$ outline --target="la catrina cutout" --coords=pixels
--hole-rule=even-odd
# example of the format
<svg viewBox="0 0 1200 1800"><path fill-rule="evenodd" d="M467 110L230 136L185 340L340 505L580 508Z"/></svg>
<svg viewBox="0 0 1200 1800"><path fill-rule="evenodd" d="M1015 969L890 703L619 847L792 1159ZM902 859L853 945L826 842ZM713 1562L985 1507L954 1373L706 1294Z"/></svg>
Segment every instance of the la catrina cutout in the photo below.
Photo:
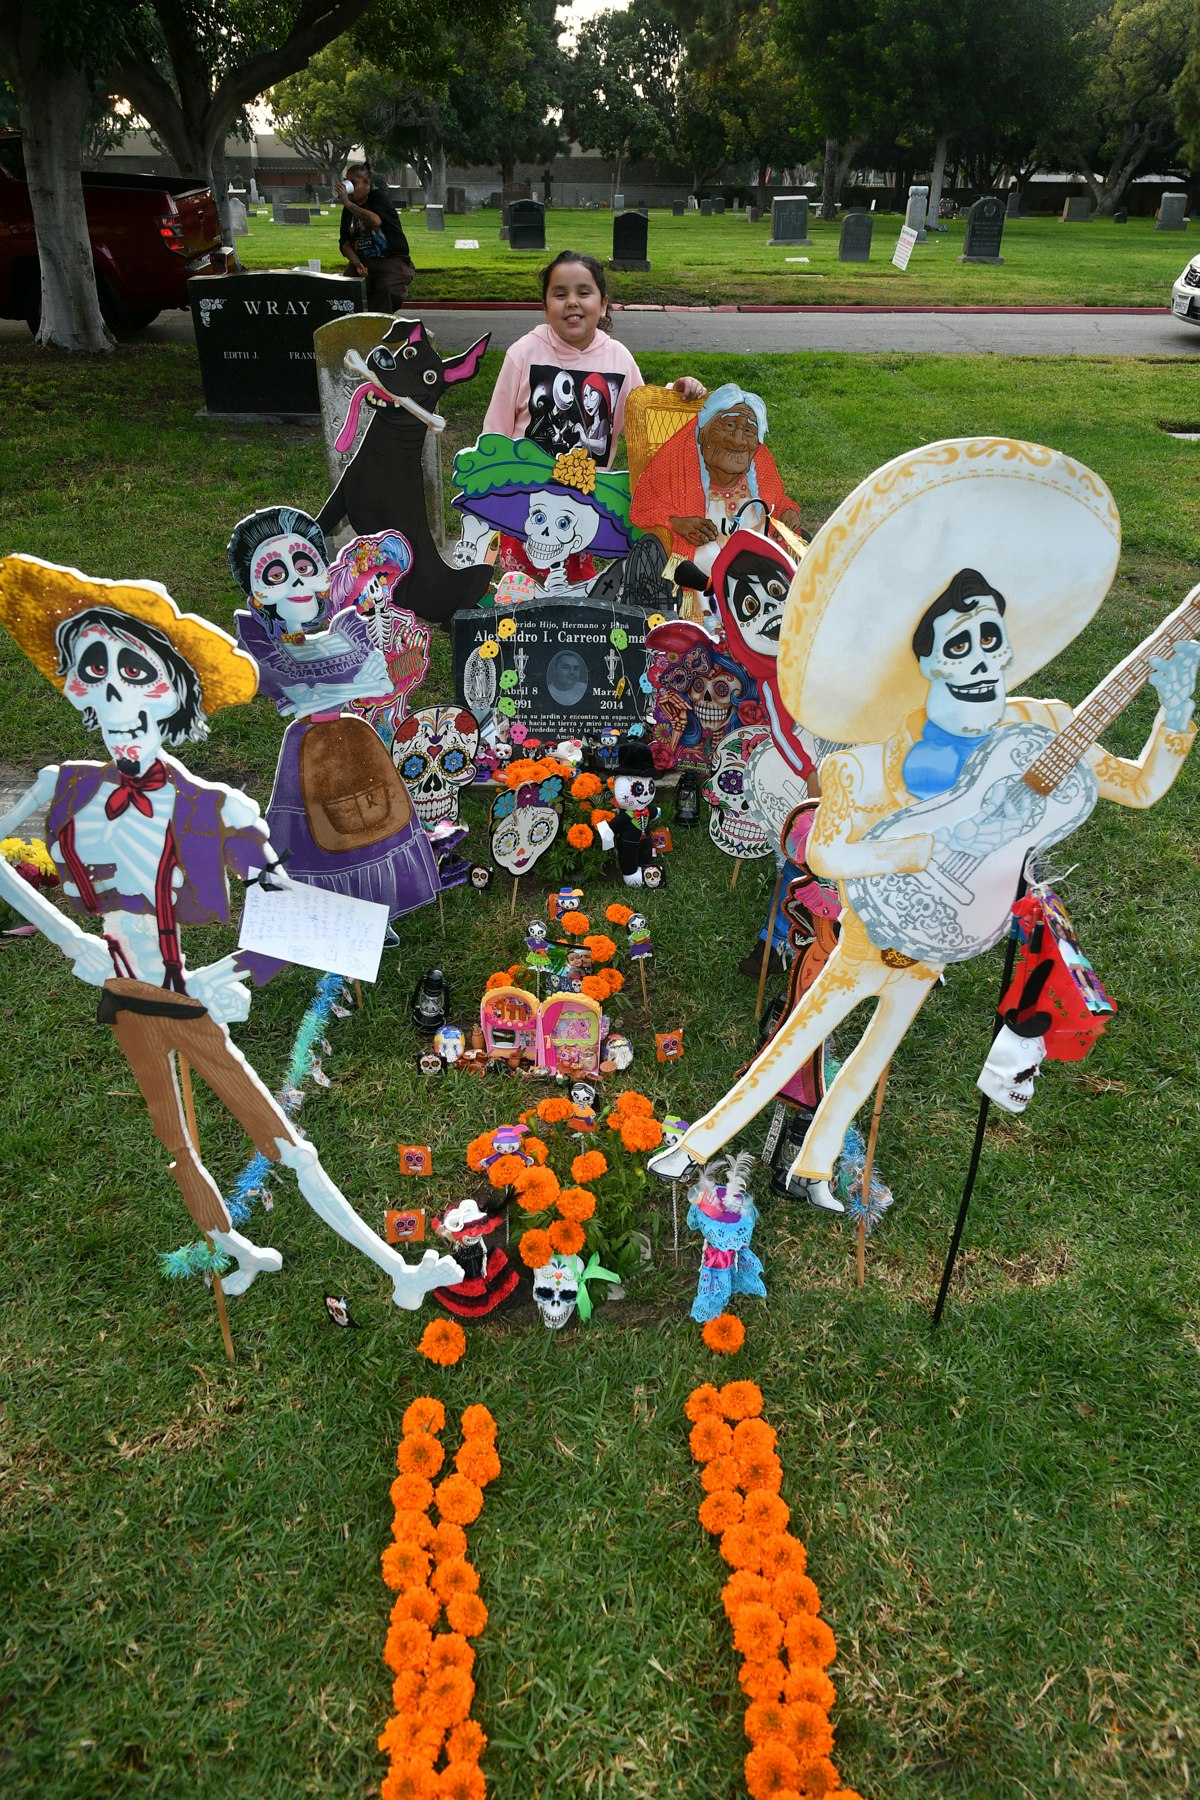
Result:
<svg viewBox="0 0 1200 1800"><path fill-rule="evenodd" d="M433 1255L413 1267L364 1224L326 1172L314 1147L296 1128L229 1037L227 1022L246 1019L251 1004L246 982L267 980L281 966L239 951L193 971L184 961L180 935L186 925L232 924L227 881L262 869L264 885L289 885L256 804L239 791L194 777L167 749L205 737L214 712L252 699L257 685L255 663L214 625L180 610L157 583L106 582L20 555L0 562L0 620L33 664L104 741L106 762L69 762L44 770L0 822L3 836L47 805L46 841L73 911L101 920L102 936L87 932L43 898L0 858L0 894L65 954L78 978L101 990L99 1018L110 1025L146 1102L152 1128L172 1158L171 1171L193 1220L238 1266L223 1280L226 1294L243 1293L260 1273L281 1268L280 1252L259 1247L233 1228L227 1207L190 1134L176 1064L181 1058L205 1080L268 1161L294 1170L301 1193L321 1219L389 1275L397 1305L415 1309L431 1287L459 1279L455 1263Z"/></svg>

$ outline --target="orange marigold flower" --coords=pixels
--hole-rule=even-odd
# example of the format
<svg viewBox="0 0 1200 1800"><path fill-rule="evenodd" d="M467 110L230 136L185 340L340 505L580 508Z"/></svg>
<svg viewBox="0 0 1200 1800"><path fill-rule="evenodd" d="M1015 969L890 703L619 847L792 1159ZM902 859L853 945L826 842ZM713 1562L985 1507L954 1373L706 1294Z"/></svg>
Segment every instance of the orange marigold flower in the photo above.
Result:
<svg viewBox="0 0 1200 1800"><path fill-rule="evenodd" d="M444 1461L445 1453L443 1446L430 1432L418 1430L402 1438L397 1453L397 1466L402 1473L413 1473L431 1478L438 1473Z"/></svg>
<svg viewBox="0 0 1200 1800"><path fill-rule="evenodd" d="M495 1419L487 1407L478 1403L472 1403L466 1407L462 1415L461 1428L464 1438L482 1438L490 1441L495 1439L497 1428Z"/></svg>
<svg viewBox="0 0 1200 1800"><path fill-rule="evenodd" d="M707 1416L700 1419L693 1427L689 1435L689 1445L694 1459L699 1462L707 1462L718 1456L729 1454L732 1442L732 1434L729 1426L718 1418Z"/></svg>
<svg viewBox="0 0 1200 1800"><path fill-rule="evenodd" d="M741 1486L738 1465L732 1456L720 1456L705 1465L701 1472L702 1484L707 1492L714 1492L720 1489L732 1489Z"/></svg>
<svg viewBox="0 0 1200 1800"><path fill-rule="evenodd" d="M757 1451L770 1452L776 1448L777 1434L772 1426L762 1418L744 1418L734 1428L734 1455L747 1456Z"/></svg>
<svg viewBox="0 0 1200 1800"><path fill-rule="evenodd" d="M415 1619L395 1621L390 1625L385 1641L383 1659L394 1674L404 1670L420 1671L425 1668L433 1636L428 1626Z"/></svg>
<svg viewBox="0 0 1200 1800"><path fill-rule="evenodd" d="M609 968L600 971L600 979L607 982L609 997L621 991L625 984L625 976L614 968Z"/></svg>
<svg viewBox="0 0 1200 1800"><path fill-rule="evenodd" d="M435 1570L432 1577L433 1589L443 1601L447 1601L455 1593L478 1591L479 1575L473 1564L464 1557L444 1560Z"/></svg>
<svg viewBox="0 0 1200 1800"><path fill-rule="evenodd" d="M424 1550L411 1543L392 1541L381 1554L381 1566L383 1579L387 1586L394 1591L424 1584L428 1578L431 1560Z"/></svg>
<svg viewBox="0 0 1200 1800"><path fill-rule="evenodd" d="M757 1744L772 1739L782 1739L785 1733L786 1709L778 1699L765 1700L753 1700L744 1713L744 1733L752 1743Z"/></svg>
<svg viewBox="0 0 1200 1800"><path fill-rule="evenodd" d="M453 1595L447 1603L446 1612L447 1619L453 1630L467 1637L478 1636L486 1626L488 1615L487 1607L477 1594L460 1594Z"/></svg>
<svg viewBox="0 0 1200 1800"><path fill-rule="evenodd" d="M458 1473L444 1479L435 1489L435 1500L442 1517L460 1525L470 1524L478 1517L483 1505L483 1491L473 1482Z"/></svg>
<svg viewBox="0 0 1200 1800"><path fill-rule="evenodd" d="M470 1675L475 1661L475 1651L461 1632L452 1630L436 1635L429 1654L428 1667L430 1672L447 1667L457 1668Z"/></svg>
<svg viewBox="0 0 1200 1800"><path fill-rule="evenodd" d="M570 790L572 797L579 801L591 800L603 791L603 785L599 777L592 773L585 772L578 775L571 785Z"/></svg>
<svg viewBox="0 0 1200 1800"><path fill-rule="evenodd" d="M455 1522L443 1519L433 1531L430 1548L435 1560L439 1563L448 1559L465 1556L467 1548L467 1538L462 1526Z"/></svg>
<svg viewBox="0 0 1200 1800"><path fill-rule="evenodd" d="M549 1154L546 1144L539 1138L535 1136L526 1136L522 1143L522 1148L525 1153L533 1158L535 1163L540 1166L545 1164Z"/></svg>
<svg viewBox="0 0 1200 1800"><path fill-rule="evenodd" d="M486 1784L484 1776L475 1761L450 1760L440 1775L437 1788L438 1800L486 1800Z"/></svg>
<svg viewBox="0 0 1200 1800"><path fill-rule="evenodd" d="M784 1722L783 1739L803 1768L828 1756L833 1747L834 1734L825 1711L818 1706L803 1702L791 1702L784 1708Z"/></svg>
<svg viewBox="0 0 1200 1800"><path fill-rule="evenodd" d="M790 1510L779 1494L766 1489L753 1489L747 1494L746 1511L747 1521L765 1532L785 1532L790 1519Z"/></svg>
<svg viewBox="0 0 1200 1800"><path fill-rule="evenodd" d="M546 1123L555 1123L564 1122L573 1116L575 1111L574 1105L569 1099L559 1096L549 1096L539 1102L536 1109L538 1117Z"/></svg>
<svg viewBox="0 0 1200 1800"><path fill-rule="evenodd" d="M696 1422L704 1415L720 1416L721 1412L719 1392L712 1383L704 1383L692 1390L685 1404L685 1414L691 1422Z"/></svg>
<svg viewBox="0 0 1200 1800"><path fill-rule="evenodd" d="M471 1677L459 1667L446 1666L427 1676L423 1698L423 1715L434 1723L450 1727L463 1721L469 1714L475 1685Z"/></svg>
<svg viewBox="0 0 1200 1800"><path fill-rule="evenodd" d="M411 1734L409 1748L411 1756L416 1760L424 1762L429 1768L433 1769L442 1749L446 1733L445 1728L428 1721L423 1720Z"/></svg>
<svg viewBox="0 0 1200 1800"><path fill-rule="evenodd" d="M466 1440L454 1457L457 1471L482 1488L501 1473L501 1462L492 1441L481 1440Z"/></svg>
<svg viewBox="0 0 1200 1800"><path fill-rule="evenodd" d="M784 1686L784 1697L790 1702L802 1702L820 1707L826 1712L830 1711L836 1702L837 1690L824 1670L814 1667L802 1667L789 1671Z"/></svg>
<svg viewBox="0 0 1200 1800"><path fill-rule="evenodd" d="M432 1499L432 1484L421 1477L397 1476L391 1485L391 1494L396 1508L392 1528L395 1539L413 1542L423 1547L428 1546L433 1528L425 1512Z"/></svg>
<svg viewBox="0 0 1200 1800"><path fill-rule="evenodd" d="M738 1524L729 1528L722 1536L719 1547L722 1558L733 1568L757 1572L761 1571L762 1551L762 1540L760 1534L744 1524Z"/></svg>
<svg viewBox="0 0 1200 1800"><path fill-rule="evenodd" d="M441 1615L441 1603L429 1587L422 1586L411 1586L399 1592L393 1604L390 1622L406 1618L415 1618L432 1629Z"/></svg>
<svg viewBox="0 0 1200 1800"><path fill-rule="evenodd" d="M632 1152L647 1152L656 1148L661 1144L663 1137L663 1128L657 1120L635 1117L623 1119L620 1129L621 1140L625 1148Z"/></svg>
<svg viewBox="0 0 1200 1800"><path fill-rule="evenodd" d="M508 972L496 971L489 975L485 983L485 992L490 992L502 987L512 986L511 976Z"/></svg>
<svg viewBox="0 0 1200 1800"><path fill-rule="evenodd" d="M739 1671L739 1683L749 1699L757 1701L772 1701L777 1699L785 1687L787 1672L784 1663L778 1658L771 1658L760 1662L752 1661L743 1662Z"/></svg>
<svg viewBox="0 0 1200 1800"><path fill-rule="evenodd" d="M422 1513L427 1511L432 1493L428 1479L419 1473L403 1470L393 1482L388 1492L397 1511L406 1510ZM397 1466L399 1467L400 1449L407 1440L403 1438L397 1450Z"/></svg>
<svg viewBox="0 0 1200 1800"><path fill-rule="evenodd" d="M472 1170L478 1171L482 1168L483 1160L493 1152L493 1137L491 1133L484 1133L473 1139L469 1144L466 1151L466 1162Z"/></svg>
<svg viewBox="0 0 1200 1800"><path fill-rule="evenodd" d="M533 1166L525 1169L513 1184L519 1206L523 1211L534 1213L547 1210L554 1204L560 1193L559 1179L551 1169Z"/></svg>
<svg viewBox="0 0 1200 1800"><path fill-rule="evenodd" d="M594 1215L596 1208L596 1197L583 1187L571 1187L560 1192L557 1199L558 1210L562 1218L581 1224ZM578 1164L587 1161L587 1157L577 1157L572 1166L574 1171ZM598 1156L598 1152L588 1154Z"/></svg>
<svg viewBox="0 0 1200 1800"><path fill-rule="evenodd" d="M441 1401L424 1395L413 1400L403 1413L402 1430L405 1435L420 1430L438 1434L445 1426L445 1410Z"/></svg>
<svg viewBox="0 0 1200 1800"><path fill-rule="evenodd" d="M730 1616L735 1644L741 1655L751 1660L762 1661L777 1654L783 1642L784 1627L777 1614L769 1605L759 1602L747 1602Z"/></svg>
<svg viewBox="0 0 1200 1800"><path fill-rule="evenodd" d="M703 1324L701 1335L706 1346L718 1354L733 1354L740 1350L745 1338L745 1327L737 1316L726 1312Z"/></svg>
<svg viewBox="0 0 1200 1800"><path fill-rule="evenodd" d="M616 944L608 935L599 933L593 933L584 938L584 943L591 953L594 964L600 964L610 961L616 953Z"/></svg>
<svg viewBox="0 0 1200 1800"><path fill-rule="evenodd" d="M633 909L621 903L612 903L606 908L605 915L606 920L622 928L626 926L635 913Z"/></svg>
<svg viewBox="0 0 1200 1800"><path fill-rule="evenodd" d="M603 823L610 823L616 816L614 809L596 808L591 811L592 824L597 826Z"/></svg>
<svg viewBox="0 0 1200 1800"><path fill-rule="evenodd" d="M591 827L582 823L576 823L568 827L566 835L568 843L574 848L581 850L585 850L591 846L594 841L594 833Z"/></svg>
<svg viewBox="0 0 1200 1800"><path fill-rule="evenodd" d="M439 1320L431 1323L424 1330L417 1346L420 1353L436 1364L444 1366L455 1364L466 1351L466 1336L462 1327L452 1320Z"/></svg>
<svg viewBox="0 0 1200 1800"><path fill-rule="evenodd" d="M745 1569L735 1569L722 1590L722 1603L727 1617L732 1621L733 1614L744 1605L753 1602L771 1604L771 1585L760 1575Z"/></svg>
<svg viewBox="0 0 1200 1800"><path fill-rule="evenodd" d="M762 1413L763 1397L760 1389L754 1382L747 1380L736 1380L724 1384L720 1391L720 1410L728 1420L737 1421L756 1417Z"/></svg>
<svg viewBox="0 0 1200 1800"><path fill-rule="evenodd" d="M804 1800L824 1800L824 1796L833 1796L841 1785L839 1773L829 1757L822 1757L815 1762L805 1765L802 1772L802 1787L800 1791Z"/></svg>
<svg viewBox="0 0 1200 1800"><path fill-rule="evenodd" d="M789 1533L769 1533L763 1533L763 1548L762 1571L769 1578L773 1579L789 1572L802 1573L806 1557L803 1545Z"/></svg>
<svg viewBox="0 0 1200 1800"><path fill-rule="evenodd" d="M602 1152L595 1150L587 1150L574 1157L570 1165L572 1177L576 1183L583 1185L590 1181L597 1180L608 1171L608 1163Z"/></svg>
<svg viewBox="0 0 1200 1800"><path fill-rule="evenodd" d="M762 1489L777 1493L782 1485L783 1472L780 1460L774 1453L756 1453L737 1457L741 1485L748 1491Z"/></svg>
<svg viewBox="0 0 1200 1800"><path fill-rule="evenodd" d="M409 1755L394 1761L380 1788L380 1800L438 1800L439 1791L438 1780L430 1765L417 1757Z"/></svg>
<svg viewBox="0 0 1200 1800"><path fill-rule="evenodd" d="M821 1609L819 1592L816 1586L806 1574L790 1570L775 1579L772 1586L772 1604L785 1620L797 1612L804 1611L815 1616Z"/></svg>
<svg viewBox="0 0 1200 1800"><path fill-rule="evenodd" d="M392 1687L392 1703L394 1711L404 1723L404 1716L415 1710L419 1702L424 1686L423 1675L418 1671L407 1669L396 1674Z"/></svg>
<svg viewBox="0 0 1200 1800"><path fill-rule="evenodd" d="M540 1229L532 1229L524 1232L519 1243L518 1252L523 1262L531 1269L537 1269L543 1267L548 1263L553 1252L548 1231Z"/></svg>
<svg viewBox="0 0 1200 1800"><path fill-rule="evenodd" d="M856 1790L839 1788L837 1791L830 1794L829 1800L863 1800L861 1794Z"/></svg>
<svg viewBox="0 0 1200 1800"><path fill-rule="evenodd" d="M488 1740L482 1728L474 1720L468 1719L453 1729L447 1741L446 1750L449 1761L477 1762L486 1748Z"/></svg>
<svg viewBox="0 0 1200 1800"><path fill-rule="evenodd" d="M799 1789L800 1765L791 1751L777 1740L755 1746L747 1755L744 1765L746 1784L752 1800L781 1800L786 1791Z"/></svg>
<svg viewBox="0 0 1200 1800"><path fill-rule="evenodd" d="M499 1156L489 1167L487 1173L489 1182L495 1189L502 1189L512 1185L522 1172L528 1166L522 1157L511 1153Z"/></svg>
<svg viewBox="0 0 1200 1800"><path fill-rule="evenodd" d="M742 1496L734 1489L721 1489L707 1495L700 1505L698 1511L699 1520L704 1528L712 1534L719 1536L732 1525L739 1523L742 1516Z"/></svg>
<svg viewBox="0 0 1200 1800"><path fill-rule="evenodd" d="M647 1097L635 1090L624 1090L616 1096L613 1110L626 1117L637 1116L650 1119L653 1115L653 1105Z"/></svg>
<svg viewBox="0 0 1200 1800"><path fill-rule="evenodd" d="M568 780L574 776L575 772L573 765L561 758L556 758L550 754L541 758L538 763L538 779L544 779L551 776L556 776L564 780Z"/></svg>
<svg viewBox="0 0 1200 1800"><path fill-rule="evenodd" d="M824 1669L836 1658L836 1642L832 1631L826 1622L805 1612L793 1614L787 1622L784 1632L790 1663L795 1668L808 1667Z"/></svg>
<svg viewBox="0 0 1200 1800"><path fill-rule="evenodd" d="M585 1241L585 1234L582 1226L570 1219L560 1218L550 1225L548 1233L550 1243L554 1253L565 1256L576 1254L583 1248Z"/></svg>
<svg viewBox="0 0 1200 1800"><path fill-rule="evenodd" d="M582 992L602 1005L609 997L610 992L609 985L602 973L584 975L581 979L580 986Z"/></svg>
<svg viewBox="0 0 1200 1800"><path fill-rule="evenodd" d="M568 910L559 915L559 922L563 928L569 935L582 937L591 930L589 917L580 910Z"/></svg>
<svg viewBox="0 0 1200 1800"><path fill-rule="evenodd" d="M505 771L505 783L510 788L517 788L540 778L537 763L532 758L524 757L512 760L507 765Z"/></svg>

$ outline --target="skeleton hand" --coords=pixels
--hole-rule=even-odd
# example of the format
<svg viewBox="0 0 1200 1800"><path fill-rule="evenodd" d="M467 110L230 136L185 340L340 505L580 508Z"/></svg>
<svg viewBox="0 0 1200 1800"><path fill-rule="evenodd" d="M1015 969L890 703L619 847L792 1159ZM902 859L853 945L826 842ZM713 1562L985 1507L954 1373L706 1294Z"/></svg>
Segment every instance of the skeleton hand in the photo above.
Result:
<svg viewBox="0 0 1200 1800"><path fill-rule="evenodd" d="M599 821L596 826L597 834L605 851L611 851L615 843L615 837L609 823L605 821Z"/></svg>
<svg viewBox="0 0 1200 1800"><path fill-rule="evenodd" d="M683 697L670 689L663 688L658 695L657 709L666 720L670 729L669 744L674 745L679 742L688 723L689 709Z"/></svg>
<svg viewBox="0 0 1200 1800"><path fill-rule="evenodd" d="M405 1310L417 1310L425 1294L434 1288L457 1285L465 1277L462 1268L452 1257L440 1255L433 1249L428 1249L418 1264L409 1266L400 1259L402 1270L393 1272L393 1299L395 1304Z"/></svg>
<svg viewBox="0 0 1200 1800"><path fill-rule="evenodd" d="M551 565L544 583L543 591L547 593L565 591L570 585L567 575L567 566L565 561Z"/></svg>
<svg viewBox="0 0 1200 1800"><path fill-rule="evenodd" d="M251 999L246 983L248 976L236 967L235 957L231 955L187 975L188 993L203 1004L213 1019L219 1024L244 1021L249 1015Z"/></svg>
<svg viewBox="0 0 1200 1800"><path fill-rule="evenodd" d="M1163 656L1153 656L1148 659L1151 672L1148 678L1149 684L1155 688L1164 710L1164 722L1168 730L1179 732L1186 730L1192 721L1194 692L1200 659L1200 644L1194 640L1187 640L1177 644Z"/></svg>
<svg viewBox="0 0 1200 1800"><path fill-rule="evenodd" d="M64 951L71 963L74 975L89 985L101 986L114 975L114 965L108 948L102 939L79 930L77 944L71 947L64 946Z"/></svg>

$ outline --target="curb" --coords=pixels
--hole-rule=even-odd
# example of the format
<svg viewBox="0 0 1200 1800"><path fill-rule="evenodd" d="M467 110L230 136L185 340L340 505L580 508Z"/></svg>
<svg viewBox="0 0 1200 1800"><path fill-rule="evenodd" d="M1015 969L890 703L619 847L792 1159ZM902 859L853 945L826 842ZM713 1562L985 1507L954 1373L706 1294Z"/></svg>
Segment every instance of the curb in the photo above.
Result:
<svg viewBox="0 0 1200 1800"><path fill-rule="evenodd" d="M1170 312L1169 306L999 305L896 305L840 303L784 304L721 304L713 306L613 302L616 312L679 314L751 314L784 315L807 314L906 315L1095 316L1155 316ZM543 312L537 302L440 300L408 303L414 311L492 312Z"/></svg>

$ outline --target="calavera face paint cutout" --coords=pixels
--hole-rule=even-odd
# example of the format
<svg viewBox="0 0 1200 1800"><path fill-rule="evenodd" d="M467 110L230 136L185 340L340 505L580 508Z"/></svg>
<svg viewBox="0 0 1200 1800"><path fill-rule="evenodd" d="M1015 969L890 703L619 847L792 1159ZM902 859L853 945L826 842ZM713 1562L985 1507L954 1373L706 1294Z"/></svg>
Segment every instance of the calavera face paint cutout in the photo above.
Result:
<svg viewBox="0 0 1200 1800"><path fill-rule="evenodd" d="M561 778L551 777L538 783L532 782L500 794L493 804L490 817L491 849L496 866L516 876L528 873L556 839L561 823Z"/></svg>
<svg viewBox="0 0 1200 1800"><path fill-rule="evenodd" d="M472 713L449 706L420 708L399 724L392 745L392 758L408 790L422 825L429 829L442 820L457 821L462 788L474 780L477 770L475 758L479 740L478 725Z"/></svg>
<svg viewBox="0 0 1200 1800"><path fill-rule="evenodd" d="M123 769L147 771L159 756L166 740L163 728L186 708L180 678L172 673L165 656L138 637L133 620L127 630L114 612L106 623L98 615L85 625L73 642L63 690L67 700L81 715L85 728L99 729L109 754Z"/></svg>
<svg viewBox="0 0 1200 1800"><path fill-rule="evenodd" d="M286 533L266 540L253 555L250 566L250 600L257 609L273 608L286 632L309 630L321 623L325 613L329 581L328 568L313 543L303 536Z"/></svg>
<svg viewBox="0 0 1200 1800"><path fill-rule="evenodd" d="M739 727L727 734L719 743L714 754L709 780L702 792L712 807L709 824L711 839L724 853L745 860L771 855L771 842L755 811L748 775L750 753L765 738L762 730L751 727Z"/></svg>

